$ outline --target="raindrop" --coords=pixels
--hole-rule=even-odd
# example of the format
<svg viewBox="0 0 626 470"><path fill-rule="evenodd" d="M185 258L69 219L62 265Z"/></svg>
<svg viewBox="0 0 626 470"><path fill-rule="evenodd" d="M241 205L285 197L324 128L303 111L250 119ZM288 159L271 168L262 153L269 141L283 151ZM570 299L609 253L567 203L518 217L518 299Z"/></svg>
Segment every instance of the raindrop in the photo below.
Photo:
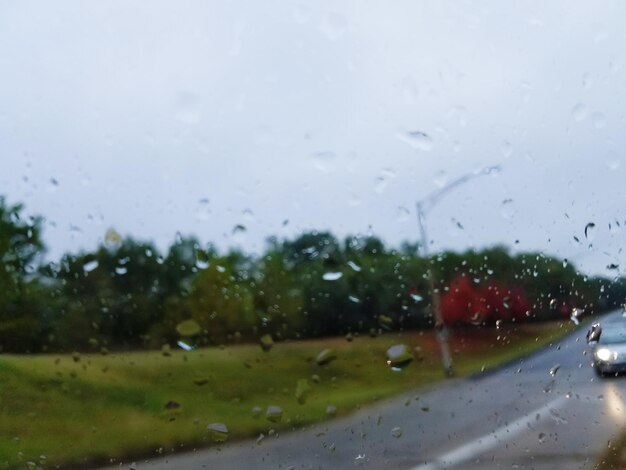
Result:
<svg viewBox="0 0 626 470"><path fill-rule="evenodd" d="M280 422L282 419L283 414L283 410L278 406L274 405L271 405L267 407L266 414L266 419L271 422L276 423Z"/></svg>
<svg viewBox="0 0 626 470"><path fill-rule="evenodd" d="M162 355L167 357L170 356L171 356L171 348L169 344L164 344L161 349L161 351Z"/></svg>
<svg viewBox="0 0 626 470"><path fill-rule="evenodd" d="M88 273L94 270L98 267L99 264L97 260L91 260L93 261L89 261L84 264L83 267L84 272Z"/></svg>
<svg viewBox="0 0 626 470"><path fill-rule="evenodd" d="M195 218L198 220L208 220L210 215L209 202L209 198L203 198L198 201L198 205L195 213Z"/></svg>
<svg viewBox="0 0 626 470"><path fill-rule="evenodd" d="M571 312L570 320L575 324L578 325L582 316L584 312L584 310L580 308L573 308Z"/></svg>
<svg viewBox="0 0 626 470"><path fill-rule="evenodd" d="M302 405L306 403L307 396L311 388L307 380L308 379L299 379L297 382L295 394L298 403Z"/></svg>
<svg viewBox="0 0 626 470"><path fill-rule="evenodd" d="M333 348L326 348L321 351L316 358L316 363L321 366L324 365L329 364L329 363L337 358L337 356Z"/></svg>
<svg viewBox="0 0 626 470"><path fill-rule="evenodd" d="M360 299L354 296L349 296L348 298L351 302L358 303L360 302Z"/></svg>
<svg viewBox="0 0 626 470"><path fill-rule="evenodd" d="M178 346L182 349L186 351L190 351L194 349L194 346L180 340L178 340L177 343Z"/></svg>
<svg viewBox="0 0 626 470"><path fill-rule="evenodd" d="M345 33L348 24L346 18L339 14L332 12L326 15L323 20L320 26L321 31L329 40L334 41L338 39Z"/></svg>
<svg viewBox="0 0 626 470"><path fill-rule="evenodd" d="M122 266L119 266L115 268L115 271L117 275L122 275L126 274L128 270L126 267Z"/></svg>
<svg viewBox="0 0 626 470"><path fill-rule="evenodd" d="M201 270L206 269L210 266L210 263L208 259L204 260L197 258L195 264L196 268Z"/></svg>
<svg viewBox="0 0 626 470"><path fill-rule="evenodd" d="M323 280L330 281L335 281L339 279L343 276L343 272L327 272L322 275Z"/></svg>
<svg viewBox="0 0 626 470"><path fill-rule="evenodd" d="M328 405L325 411L328 416L335 416L337 412L337 408L333 405Z"/></svg>
<svg viewBox="0 0 626 470"><path fill-rule="evenodd" d="M106 246L111 249L117 248L121 244L122 238L120 234L116 230L112 228L108 228L105 233L104 241Z"/></svg>
<svg viewBox="0 0 626 470"><path fill-rule="evenodd" d="M592 233L591 228L592 230L595 226L595 223L591 222L590 222L585 226L584 233L586 238L590 238L592 235Z"/></svg>
<svg viewBox="0 0 626 470"><path fill-rule="evenodd" d="M401 437L403 432L401 428L399 427L394 427L393 429L392 427L391 433L392 437L396 438L400 438Z"/></svg>
<svg viewBox="0 0 626 470"><path fill-rule="evenodd" d="M348 261L347 263L349 267L355 271L355 272L359 272L361 271L361 267L357 265L357 264L352 261Z"/></svg>
<svg viewBox="0 0 626 470"><path fill-rule="evenodd" d="M409 145L411 147L415 149L427 152L432 150L433 146L433 142L431 137L427 134L423 132L419 131L411 131L403 133L397 135L398 138Z"/></svg>
<svg viewBox="0 0 626 470"><path fill-rule="evenodd" d="M353 341L354 337L352 334L353 333L347 333L345 336L346 341L351 342Z"/></svg>
<svg viewBox="0 0 626 470"><path fill-rule="evenodd" d="M606 119L603 113L597 112L592 114L592 118L594 126L596 129L600 129L605 127L606 125Z"/></svg>
<svg viewBox="0 0 626 470"><path fill-rule="evenodd" d="M553 366L549 371L550 376L555 377L561 365L557 364Z"/></svg>
<svg viewBox="0 0 626 470"><path fill-rule="evenodd" d="M512 157L511 156L513 152L513 148L511 143L507 141L504 141L501 147L503 156L506 158Z"/></svg>
<svg viewBox="0 0 626 470"><path fill-rule="evenodd" d="M304 5L300 4L300 5L295 6L292 12L293 18L296 23L301 24L306 23L309 19L310 15L310 11L308 7Z"/></svg>
<svg viewBox="0 0 626 470"><path fill-rule="evenodd" d="M241 224L238 224L233 227L232 233L235 234L246 232L246 230L247 230L245 226Z"/></svg>
<svg viewBox="0 0 626 470"><path fill-rule="evenodd" d="M274 342L272 336L268 334L266 334L260 337L260 344L263 351L267 352L271 350L274 345Z"/></svg>
<svg viewBox="0 0 626 470"><path fill-rule="evenodd" d="M415 294L410 294L410 296L415 302L419 302L423 300L423 297L421 295Z"/></svg>
<svg viewBox="0 0 626 470"><path fill-rule="evenodd" d="M201 117L200 100L196 94L189 92L182 92L177 96L176 111L175 116L177 120L186 124L195 124L199 122Z"/></svg>
<svg viewBox="0 0 626 470"><path fill-rule="evenodd" d="M191 319L187 319L177 324L176 329L179 335L183 337L190 337L198 335L201 331L201 327L195 320Z"/></svg>
<svg viewBox="0 0 626 470"><path fill-rule="evenodd" d="M207 426L207 430L211 439L215 442L224 442L228 440L229 435L229 431L226 425L222 423L212 423Z"/></svg>
<svg viewBox="0 0 626 470"><path fill-rule="evenodd" d="M391 347L386 351L387 359L387 364L394 370L400 370L405 367L413 360L413 356L410 349L407 345L403 344L398 344Z"/></svg>
<svg viewBox="0 0 626 470"><path fill-rule="evenodd" d="M177 402L172 400L170 400L163 406L167 409L171 409L169 410L176 409L177 409L181 407L180 403Z"/></svg>
<svg viewBox="0 0 626 470"><path fill-rule="evenodd" d="M619 269L619 265L614 263L611 263L605 267L607 268L605 269L610 270L615 270Z"/></svg>
<svg viewBox="0 0 626 470"><path fill-rule="evenodd" d="M406 207L400 206L397 209L396 213L396 217L398 222L404 222L408 220L410 216L410 212Z"/></svg>
<svg viewBox="0 0 626 470"><path fill-rule="evenodd" d="M584 120L586 118L587 114L587 108L584 104L580 103L578 103L572 108L571 112L572 116L576 122L580 122Z"/></svg>
<svg viewBox="0 0 626 470"><path fill-rule="evenodd" d="M567 268L568 264L568 261L566 257L565 259L564 259L562 264L563 268Z"/></svg>
<svg viewBox="0 0 626 470"><path fill-rule="evenodd" d="M393 322L392 318L386 315L379 315L378 318L378 323L380 327L386 330L390 330L392 328Z"/></svg>
<svg viewBox="0 0 626 470"><path fill-rule="evenodd" d="M254 419L259 418L262 412L262 408L258 406L254 406L251 410L251 413Z"/></svg>

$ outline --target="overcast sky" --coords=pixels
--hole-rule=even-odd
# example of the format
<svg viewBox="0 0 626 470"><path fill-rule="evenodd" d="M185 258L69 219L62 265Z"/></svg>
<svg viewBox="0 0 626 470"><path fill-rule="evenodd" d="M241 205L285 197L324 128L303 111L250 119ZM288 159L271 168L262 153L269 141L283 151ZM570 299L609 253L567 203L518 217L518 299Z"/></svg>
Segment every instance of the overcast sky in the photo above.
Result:
<svg viewBox="0 0 626 470"><path fill-rule="evenodd" d="M504 244L516 250L540 250L570 259L586 271L614 275L604 267L624 262L626 223L626 165L621 161L626 137L624 115L626 108L626 4L619 2L370 2L360 1L264 2L223 1L169 2L33 2L7 1L0 3L0 192L11 202L24 202L28 213L46 216L44 238L53 259L66 251L94 248L111 226L124 235L153 240L163 249L179 231L222 246L237 245L252 253L262 250L267 235L293 236L309 229L329 229L338 235L372 232L392 244L417 239L414 202L458 177L488 165L501 165L500 174L479 177L452 191L428 212L428 227L435 249L459 249ZM597 225L585 239L584 228L591 221ZM247 231L232 234L239 223Z"/></svg>

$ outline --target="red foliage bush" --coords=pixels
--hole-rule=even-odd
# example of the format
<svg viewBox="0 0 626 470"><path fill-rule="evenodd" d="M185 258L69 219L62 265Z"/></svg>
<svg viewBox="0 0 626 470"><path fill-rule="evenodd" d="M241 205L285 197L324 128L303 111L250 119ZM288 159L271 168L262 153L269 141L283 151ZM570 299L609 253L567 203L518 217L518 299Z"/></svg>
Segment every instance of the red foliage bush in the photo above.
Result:
<svg viewBox="0 0 626 470"><path fill-rule="evenodd" d="M448 291L441 298L440 306L444 323L448 325L458 325L467 324L478 325L495 322L499 320L510 321L518 321L526 318L526 312L530 306L523 289L517 286L509 287L500 282L494 281L482 286L475 286L466 275L462 275L452 281Z"/></svg>

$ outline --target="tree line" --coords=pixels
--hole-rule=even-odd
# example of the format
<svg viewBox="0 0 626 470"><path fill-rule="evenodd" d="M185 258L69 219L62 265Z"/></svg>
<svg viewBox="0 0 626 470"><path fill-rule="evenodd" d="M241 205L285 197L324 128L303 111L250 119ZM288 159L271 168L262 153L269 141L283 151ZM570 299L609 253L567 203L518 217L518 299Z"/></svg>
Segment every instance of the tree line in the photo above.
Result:
<svg viewBox="0 0 626 470"><path fill-rule="evenodd" d="M426 259L420 256L418 244L406 243L391 249L375 236L349 236L341 241L328 232L306 232L292 239L268 238L264 253L254 256L234 249L221 254L213 245L201 243L197 238L178 235L163 254L150 242L121 236L110 228L103 243L94 252L67 253L54 262L45 261L41 217L23 217L23 205L9 205L0 197L0 348L5 351L22 352L125 349L174 345L183 338L185 345L224 344L237 341L256 341L268 333L275 341L352 333L376 335L382 331L433 327L429 276L433 279L435 295L440 297L445 322L451 325L482 325L499 321L532 321L568 317L573 308L595 313L623 303L626 293L624 278L587 277L566 261L540 253L511 254L504 246L460 253L447 251Z"/></svg>

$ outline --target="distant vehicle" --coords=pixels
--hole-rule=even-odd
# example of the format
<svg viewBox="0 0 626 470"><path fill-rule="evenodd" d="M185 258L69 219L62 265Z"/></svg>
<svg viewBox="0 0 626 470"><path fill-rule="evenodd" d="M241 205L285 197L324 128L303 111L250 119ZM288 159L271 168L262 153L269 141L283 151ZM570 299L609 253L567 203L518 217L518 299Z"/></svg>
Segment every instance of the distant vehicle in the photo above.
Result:
<svg viewBox="0 0 626 470"><path fill-rule="evenodd" d="M596 372L599 376L603 376L607 374L616 374L620 372L626 372L626 322L608 322L601 326L599 323L594 323L587 334L587 342L592 345L593 365Z"/></svg>

